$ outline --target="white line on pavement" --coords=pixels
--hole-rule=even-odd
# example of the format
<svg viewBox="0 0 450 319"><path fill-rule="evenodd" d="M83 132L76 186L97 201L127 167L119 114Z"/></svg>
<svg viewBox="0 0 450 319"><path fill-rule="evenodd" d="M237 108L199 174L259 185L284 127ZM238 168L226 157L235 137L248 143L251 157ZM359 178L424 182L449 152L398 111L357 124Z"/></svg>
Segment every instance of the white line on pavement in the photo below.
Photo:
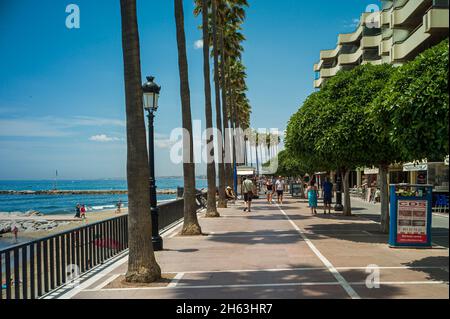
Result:
<svg viewBox="0 0 450 319"><path fill-rule="evenodd" d="M352 299L360 299L360 296L356 292L339 272L331 263L326 257L321 254L321 253L316 247L308 238L305 234L292 220L281 207L277 205L279 209L285 216L291 224L299 233L303 239L309 247L316 255L328 269L332 274L338 281L343 288L348 294Z"/></svg>
<svg viewBox="0 0 450 319"><path fill-rule="evenodd" d="M126 250L120 254L112 259L105 263L110 266L105 268L98 273L94 275L90 272L86 274L81 276L81 278L87 278L83 283L78 286L74 288L69 288L65 285L50 293L40 298L45 299L52 299L56 298L61 299L70 299L96 282L100 280L113 271L128 261L128 250ZM161 237L166 238L173 233L183 224L182 219L178 223L174 223L171 228L164 231L161 235ZM110 283L108 281L112 278L108 278L108 279L99 284L95 289L101 286L103 287ZM102 265L100 267L104 266L106 265ZM64 293L64 291L68 291Z"/></svg>
<svg viewBox="0 0 450 319"><path fill-rule="evenodd" d="M168 286L168 288L175 288L183 277L184 275L184 273L178 273L172 281Z"/></svg>
<svg viewBox="0 0 450 319"><path fill-rule="evenodd" d="M243 269L235 270L217 270L213 271L209 270L203 271L184 271L183 274L202 274L225 273L243 273L266 272L285 272L306 271L325 270L329 268L323 267L306 267L302 268L288 268L266 269L257 269L247 270ZM376 269L385 270L418 270L437 269L448 270L450 267L442 266L426 266L422 267L418 266L413 267L407 266L381 266ZM334 267L338 270L363 270L367 269L367 266L363 266L359 267ZM179 273L177 272L171 272L174 273Z"/></svg>
<svg viewBox="0 0 450 319"><path fill-rule="evenodd" d="M62 290L63 291L69 289L69 291L56 298L61 299L70 299L96 282L100 280L113 271L128 260L128 255L127 255L119 259L121 260L116 261L93 276L89 277L88 278L89 274L86 274L87 280L86 280L75 288L68 288L67 286L63 286L59 289L47 297L44 297L44 299L53 299L57 294L58 290ZM125 252L128 253L128 251L126 251L121 254L122 256Z"/></svg>
<svg viewBox="0 0 450 319"><path fill-rule="evenodd" d="M249 288L272 287L281 287L304 286L337 286L342 284L338 282L334 281L332 282L309 282L287 283L259 284L247 284L225 285L207 285L195 286L155 287L124 288L105 289L104 291L111 292L116 291L120 292L129 291L142 291L180 289L213 289L236 288ZM393 281L388 282L380 282L380 285L431 285L448 284L448 281L410 281L412 282L401 281L397 282ZM350 284L356 286L365 286L368 284L365 282L351 282ZM97 292L99 291L91 289L87 289L83 292Z"/></svg>
<svg viewBox="0 0 450 319"><path fill-rule="evenodd" d="M122 275L120 274L115 274L111 276L109 278L94 288L92 289L95 290L100 290L102 289L115 280Z"/></svg>

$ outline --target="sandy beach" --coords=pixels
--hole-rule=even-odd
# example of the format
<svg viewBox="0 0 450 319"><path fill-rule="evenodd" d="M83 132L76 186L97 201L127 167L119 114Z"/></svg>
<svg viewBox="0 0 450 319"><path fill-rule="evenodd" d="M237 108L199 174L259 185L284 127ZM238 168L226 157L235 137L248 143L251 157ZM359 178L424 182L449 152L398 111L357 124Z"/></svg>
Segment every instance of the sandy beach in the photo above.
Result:
<svg viewBox="0 0 450 319"><path fill-rule="evenodd" d="M88 213L86 214L87 218L86 220L76 220L65 215L54 215L48 216L34 217L35 220L40 220L44 219L49 220L68 220L67 224L61 225L53 229L49 230L43 230L31 232L18 232L18 238L19 242L25 242L31 240L45 237L74 229L82 226L92 224L104 220L128 214L128 209L123 207L121 214L117 214L115 210L108 210ZM12 233L7 233L0 236L0 241L5 240L9 241L13 240L14 236Z"/></svg>

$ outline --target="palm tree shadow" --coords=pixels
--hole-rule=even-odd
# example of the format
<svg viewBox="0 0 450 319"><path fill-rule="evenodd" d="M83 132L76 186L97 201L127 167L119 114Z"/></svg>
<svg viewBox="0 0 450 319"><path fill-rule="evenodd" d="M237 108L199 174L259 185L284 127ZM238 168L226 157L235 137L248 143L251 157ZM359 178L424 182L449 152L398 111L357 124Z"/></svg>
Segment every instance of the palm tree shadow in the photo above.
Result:
<svg viewBox="0 0 450 319"><path fill-rule="evenodd" d="M311 269L311 265L305 264L290 265L291 270L270 271L232 272L227 271L210 273L206 272L193 275L186 275L178 282L177 287L174 291L176 299L295 299L349 299L349 296L329 271L325 267ZM382 298L389 298L402 294L403 287L385 285L381 291L376 291L375 294L382 294ZM351 269L341 273L346 278L357 278L363 283L367 275L364 270ZM363 297L373 297L373 292L359 286L352 287ZM184 289L182 287L192 287L199 286L205 287L214 286L214 288Z"/></svg>
<svg viewBox="0 0 450 319"><path fill-rule="evenodd" d="M444 281L449 286L449 257L443 256L434 256L432 257L428 257L418 260L402 264L408 267L412 267L411 269L418 272L422 272L427 274L427 279L437 281Z"/></svg>
<svg viewBox="0 0 450 319"><path fill-rule="evenodd" d="M302 241L301 236L295 230L289 231L275 231L272 229L266 229L268 230L263 230L248 232L228 232L225 234L210 235L208 238L209 241L225 243L231 244L248 245L256 245L260 244L269 245L287 245L295 243Z"/></svg>

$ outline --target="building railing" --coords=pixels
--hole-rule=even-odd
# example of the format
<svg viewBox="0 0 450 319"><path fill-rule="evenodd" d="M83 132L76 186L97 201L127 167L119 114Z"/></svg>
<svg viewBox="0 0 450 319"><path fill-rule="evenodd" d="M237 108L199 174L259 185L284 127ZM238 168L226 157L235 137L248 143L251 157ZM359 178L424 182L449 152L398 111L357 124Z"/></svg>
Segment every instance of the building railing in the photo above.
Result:
<svg viewBox="0 0 450 319"><path fill-rule="evenodd" d="M87 225L47 237L21 244L16 245L0 250L0 299L36 299L61 286L72 283L82 274L118 255L128 248L128 214ZM180 199L159 205L159 229L164 229L182 219L184 214L184 200ZM197 194L197 209L204 207L206 202L204 194Z"/></svg>

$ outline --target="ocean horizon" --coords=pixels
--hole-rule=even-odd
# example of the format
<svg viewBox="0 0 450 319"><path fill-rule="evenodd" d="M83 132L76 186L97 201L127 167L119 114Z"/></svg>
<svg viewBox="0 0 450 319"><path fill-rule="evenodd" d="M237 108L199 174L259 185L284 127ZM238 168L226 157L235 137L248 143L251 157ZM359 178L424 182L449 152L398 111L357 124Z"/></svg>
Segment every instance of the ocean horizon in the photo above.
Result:
<svg viewBox="0 0 450 319"><path fill-rule="evenodd" d="M24 214L29 211L37 211L45 215L68 214L75 214L75 208L77 204L86 205L88 212L95 212L114 209L117 202L121 200L126 208L129 200L127 194L121 195L102 194L86 195L13 195L9 194L3 195L0 194L0 215L9 214ZM83 179L51 180L19 180L0 180L0 190L5 191L27 191L50 190L56 189L61 190L102 190L106 191L111 190L127 190L127 184L126 179L97 179L87 180ZM184 183L183 177L177 177L158 177L156 183L159 190L174 190L178 187L183 187ZM158 201L164 201L176 199L176 195L159 194L157 197ZM196 188L207 188L207 181L198 176L196 183Z"/></svg>

